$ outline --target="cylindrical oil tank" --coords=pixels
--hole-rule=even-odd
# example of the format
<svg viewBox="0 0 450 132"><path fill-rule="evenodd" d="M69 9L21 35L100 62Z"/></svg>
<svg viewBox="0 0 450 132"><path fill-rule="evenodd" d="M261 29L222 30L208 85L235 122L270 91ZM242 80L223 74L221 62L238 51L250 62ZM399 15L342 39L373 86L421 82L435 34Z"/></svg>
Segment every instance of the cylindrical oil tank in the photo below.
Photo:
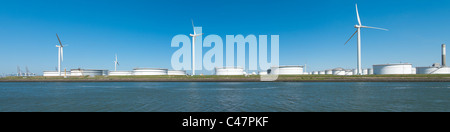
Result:
<svg viewBox="0 0 450 132"><path fill-rule="evenodd" d="M71 76L103 76L105 74L105 70L93 69L71 69Z"/></svg>
<svg viewBox="0 0 450 132"><path fill-rule="evenodd" d="M353 75L357 75L357 69L353 69L353 71L352 69Z"/></svg>
<svg viewBox="0 0 450 132"><path fill-rule="evenodd" d="M332 75L333 74L332 70L325 70L325 74L328 75Z"/></svg>
<svg viewBox="0 0 450 132"><path fill-rule="evenodd" d="M303 74L303 66L280 66L278 67L271 67L271 74L278 75L299 75Z"/></svg>
<svg viewBox="0 0 450 132"><path fill-rule="evenodd" d="M373 70L374 69L370 68L368 70L368 75L373 75L374 73L373 74Z"/></svg>
<svg viewBox="0 0 450 132"><path fill-rule="evenodd" d="M327 73L324 71L319 71L319 75L325 75Z"/></svg>
<svg viewBox="0 0 450 132"><path fill-rule="evenodd" d="M168 73L168 75L186 75L186 71L184 70L169 70Z"/></svg>
<svg viewBox="0 0 450 132"><path fill-rule="evenodd" d="M128 76L133 75L133 72L131 71L110 71L109 74L109 76Z"/></svg>
<svg viewBox="0 0 450 132"><path fill-rule="evenodd" d="M313 70L312 75L318 75L319 74L318 71L314 71Z"/></svg>
<svg viewBox="0 0 450 132"><path fill-rule="evenodd" d="M168 75L168 69L156 68L134 68L133 71L133 75Z"/></svg>
<svg viewBox="0 0 450 132"><path fill-rule="evenodd" d="M345 70L345 75L353 75L353 70Z"/></svg>
<svg viewBox="0 0 450 132"><path fill-rule="evenodd" d="M215 75L244 75L244 71L243 68L239 67L216 67L215 70Z"/></svg>
<svg viewBox="0 0 450 132"><path fill-rule="evenodd" d="M411 70L411 74L416 74L416 68L414 66Z"/></svg>
<svg viewBox="0 0 450 132"><path fill-rule="evenodd" d="M405 63L402 63L398 64L383 64L373 65L373 71L375 75L393 74L411 74L412 66L412 64Z"/></svg>
<svg viewBox="0 0 450 132"><path fill-rule="evenodd" d="M368 75L368 69L363 69L363 73L362 71L363 75Z"/></svg>
<svg viewBox="0 0 450 132"><path fill-rule="evenodd" d="M416 74L450 74L450 67L416 67Z"/></svg>
<svg viewBox="0 0 450 132"><path fill-rule="evenodd" d="M342 68L336 68L332 70L334 76L335 75L345 75L346 74L344 69Z"/></svg>

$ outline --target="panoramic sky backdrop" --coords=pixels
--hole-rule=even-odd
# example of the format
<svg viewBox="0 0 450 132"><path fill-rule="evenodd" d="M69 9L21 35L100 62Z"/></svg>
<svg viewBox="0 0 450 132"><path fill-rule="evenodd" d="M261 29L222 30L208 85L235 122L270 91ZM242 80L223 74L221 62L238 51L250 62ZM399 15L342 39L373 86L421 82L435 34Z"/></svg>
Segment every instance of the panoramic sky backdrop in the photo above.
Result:
<svg viewBox="0 0 450 132"><path fill-rule="evenodd" d="M371 68L373 64L396 63L412 63L414 67L419 66L428 66L436 62L440 63L440 44L445 43L450 44L450 0L316 0L312 1L292 0L257 0L253 1L231 0L198 0L194 1L170 0L153 1L149 0L68 0L61 1L53 0L13 0L0 2L0 74L7 74L16 73L18 65L24 70L26 66L34 73L41 74L45 70L54 70L57 65L57 39L54 33L58 33L63 43L68 45L64 50L64 57L63 68L72 69L78 68L101 69L114 70L114 54L118 53L120 65L118 70L131 70L136 67L171 68L170 60L172 55L178 48L169 47L172 37L179 34L192 34L191 18L197 26L201 26L205 35L215 34L221 36L225 42L225 35L280 35L280 65L308 65L308 71L329 69L339 67L350 69L356 68L356 39L351 40L348 45L343 46L345 42L352 34L356 30L353 26L357 23L354 3L358 3L359 11L363 25L386 28L390 31L367 29L362 29L362 60L363 68ZM199 71L198 73L212 74L210 71ZM208 48L204 48L203 52L207 52Z"/></svg>

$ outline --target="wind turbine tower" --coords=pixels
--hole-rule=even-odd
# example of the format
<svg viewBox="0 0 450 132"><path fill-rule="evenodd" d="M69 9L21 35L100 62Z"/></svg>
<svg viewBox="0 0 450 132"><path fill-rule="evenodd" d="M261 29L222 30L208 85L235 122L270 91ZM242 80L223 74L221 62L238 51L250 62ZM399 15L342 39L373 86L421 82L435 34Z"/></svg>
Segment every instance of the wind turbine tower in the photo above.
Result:
<svg viewBox="0 0 450 132"><path fill-rule="evenodd" d="M63 47L64 47L61 42L59 37L57 33L56 35L57 37L60 45L56 45L56 46L58 49L58 73L60 77L61 75L61 63L63 60Z"/></svg>
<svg viewBox="0 0 450 132"><path fill-rule="evenodd" d="M196 34L195 29L194 23L192 19L191 22L192 20L193 31L194 29L194 34L190 34L190 35L192 38L192 63L193 61L192 66L192 75L195 75L195 38L198 36L200 36L204 34L205 33L200 34Z"/></svg>
<svg viewBox="0 0 450 132"><path fill-rule="evenodd" d="M344 45L348 43L356 33L358 33L357 36L357 75L362 75L361 59L361 28L370 28L382 30L388 31L387 29L374 27L367 26L363 26L361 23L361 22L357 6L357 4L354 6L356 7L356 11L358 23L360 25L355 25L354 27L358 29L354 32L354 33L347 41Z"/></svg>
<svg viewBox="0 0 450 132"><path fill-rule="evenodd" d="M115 71L117 71L117 65L119 65L117 54L115 54L115 62L114 60L115 67Z"/></svg>

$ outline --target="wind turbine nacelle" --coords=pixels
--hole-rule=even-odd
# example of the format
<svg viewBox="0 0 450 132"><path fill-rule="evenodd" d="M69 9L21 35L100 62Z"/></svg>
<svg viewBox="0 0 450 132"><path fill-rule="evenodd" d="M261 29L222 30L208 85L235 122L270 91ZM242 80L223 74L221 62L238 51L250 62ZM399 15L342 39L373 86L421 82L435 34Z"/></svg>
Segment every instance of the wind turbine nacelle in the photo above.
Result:
<svg viewBox="0 0 450 132"><path fill-rule="evenodd" d="M358 25L354 25L355 28L361 28L363 26Z"/></svg>

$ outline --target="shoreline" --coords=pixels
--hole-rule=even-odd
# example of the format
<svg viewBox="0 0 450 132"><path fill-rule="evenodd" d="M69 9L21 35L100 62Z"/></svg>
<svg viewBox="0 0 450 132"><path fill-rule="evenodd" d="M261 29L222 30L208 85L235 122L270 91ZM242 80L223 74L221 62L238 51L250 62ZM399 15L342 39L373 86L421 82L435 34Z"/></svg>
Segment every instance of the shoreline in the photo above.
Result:
<svg viewBox="0 0 450 132"><path fill-rule="evenodd" d="M217 76L207 75L205 76L193 76L195 77L187 76L115 76L77 77L68 77L70 78L56 77L10 77L0 78L0 82L450 82L450 75L377 75L355 76L345 76L323 75L317 75L313 76L309 75L299 75L279 76L278 80L272 81L260 81L259 76L251 76L247 77L243 76Z"/></svg>

